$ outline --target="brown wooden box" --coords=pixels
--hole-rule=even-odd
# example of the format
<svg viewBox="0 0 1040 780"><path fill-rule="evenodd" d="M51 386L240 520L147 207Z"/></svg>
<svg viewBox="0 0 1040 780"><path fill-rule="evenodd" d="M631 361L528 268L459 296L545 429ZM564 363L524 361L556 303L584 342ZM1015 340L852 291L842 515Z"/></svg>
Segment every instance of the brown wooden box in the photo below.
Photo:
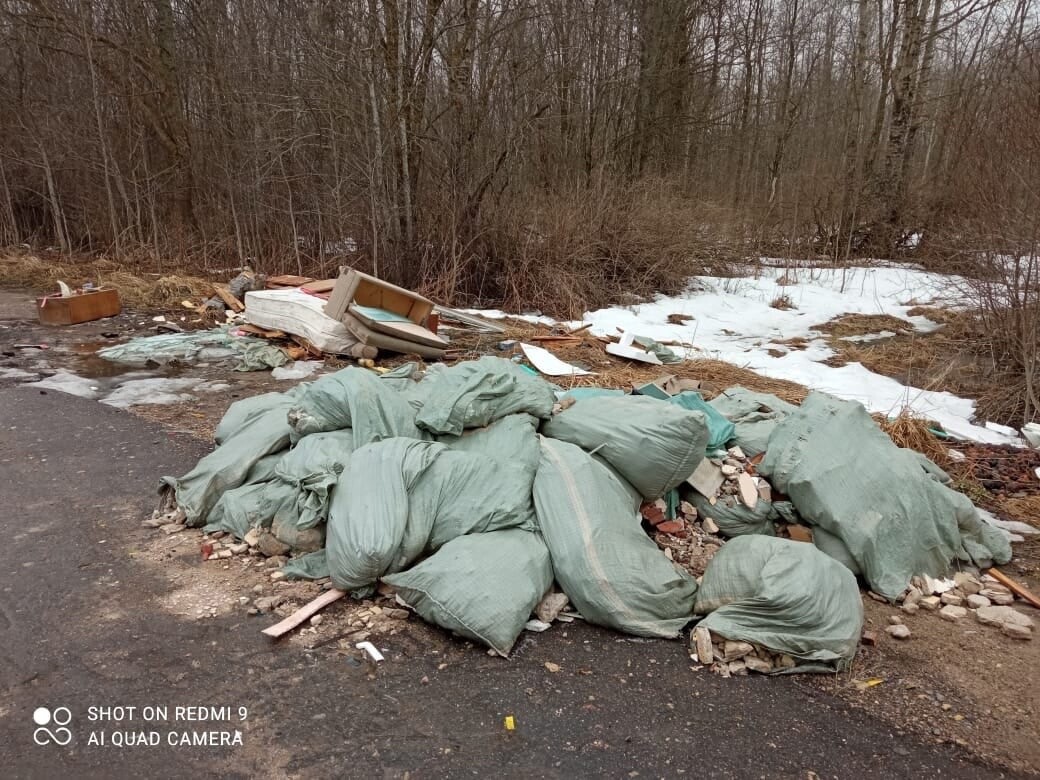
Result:
<svg viewBox="0 0 1040 780"><path fill-rule="evenodd" d="M71 325L95 320L117 315L121 312L121 304L117 289L102 289L96 291L79 294L64 298L60 297L43 297L37 299L38 320L42 323L56 325Z"/></svg>
<svg viewBox="0 0 1040 780"><path fill-rule="evenodd" d="M324 312L334 319L340 319L352 304L383 309L407 318L413 323L421 326L434 308L434 304L424 297L366 274L344 267L332 291Z"/></svg>

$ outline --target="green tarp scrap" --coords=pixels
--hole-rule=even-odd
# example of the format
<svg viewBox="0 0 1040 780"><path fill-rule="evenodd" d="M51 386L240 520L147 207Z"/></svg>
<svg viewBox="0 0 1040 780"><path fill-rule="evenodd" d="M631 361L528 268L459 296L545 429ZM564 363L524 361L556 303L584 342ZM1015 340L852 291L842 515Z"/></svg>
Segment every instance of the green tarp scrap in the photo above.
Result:
<svg viewBox="0 0 1040 780"><path fill-rule="evenodd" d="M700 412L704 414L708 430L708 441L706 447L706 452L713 452L724 449L735 433L735 425L714 407L703 399L697 391L683 391L667 399L671 403L687 410Z"/></svg>
<svg viewBox="0 0 1040 780"><path fill-rule="evenodd" d="M555 399L552 386L538 376L529 373L510 361L501 358L484 356L477 360L461 362L449 367L442 364L431 365L413 396L422 406L415 418L416 425L435 435L459 435L467 428L481 427L510 414L527 413L544 420L551 415Z"/></svg>
<svg viewBox="0 0 1040 780"><path fill-rule="evenodd" d="M708 438L708 427L703 413L691 411L644 396L622 396L618 397L595 397L578 401L543 424L542 434L577 445L604 458L619 472L648 500L656 499L688 478L704 456Z"/></svg>
<svg viewBox="0 0 1040 780"><path fill-rule="evenodd" d="M735 429L731 440L749 457L753 457L766 450L769 437L776 425L788 415L797 411L798 407L770 394L754 392L738 386L726 389L709 403L735 425Z"/></svg>
<svg viewBox="0 0 1040 780"><path fill-rule="evenodd" d="M174 490L177 505L185 512L187 524L191 526L205 525L211 509L227 491L243 485L257 463L269 455L288 448L290 429L285 417L295 401L291 394L272 394L261 396L262 402L248 398L248 414L243 414L232 405L230 412L237 426L222 426L227 437L214 451L200 460L193 469L181 478L163 477L161 491Z"/></svg>
<svg viewBox="0 0 1040 780"><path fill-rule="evenodd" d="M769 500L760 499L752 510L733 496L719 496L714 504L696 491L690 490L687 498L697 510L699 519L711 518L718 527L721 534L727 537L755 534L771 536L775 535L775 522L781 518Z"/></svg>
<svg viewBox="0 0 1040 780"><path fill-rule="evenodd" d="M306 579L315 580L330 577L326 548L314 552L292 558L281 569L289 579Z"/></svg>
<svg viewBox="0 0 1040 780"><path fill-rule="evenodd" d="M696 613L708 615L698 624L727 639L761 645L774 652L789 654L802 663L792 671L828 671L845 668L855 655L863 626L863 608L860 592L853 573L809 544L764 536L751 535L738 537L724 544L707 566L696 601Z"/></svg>
<svg viewBox="0 0 1040 780"><path fill-rule="evenodd" d="M409 403L402 389L413 383L400 377L384 379L377 374L362 368L349 367L304 386L288 416L294 442L310 434L350 428L353 432L355 447L397 436L419 439L426 438L414 423L415 410Z"/></svg>
<svg viewBox="0 0 1040 780"><path fill-rule="evenodd" d="M640 527L635 501L609 470L577 446L543 436L541 443L542 456L534 484L534 501L540 525L558 582L586 620L640 636L672 638L676 636L692 616L697 583L693 577L666 558Z"/></svg>
<svg viewBox="0 0 1040 780"><path fill-rule="evenodd" d="M981 566L1006 563L1012 557L1009 542L999 530L983 522L969 499L939 483L923 466L919 454L897 447L879 428L861 404L814 392L772 432L759 472L769 478L774 488L790 497L804 519L840 539L873 591L894 600L906 589L913 574L946 575L954 558Z"/></svg>
<svg viewBox="0 0 1040 780"><path fill-rule="evenodd" d="M234 363L234 370L241 371L264 370L281 366L290 360L285 351L260 338L233 335L229 326L224 325L210 330L169 333L131 339L127 342L98 350L97 354L107 360L128 365L143 366L150 364L164 365L172 362L191 363L199 362L220 363Z"/></svg>
<svg viewBox="0 0 1040 780"><path fill-rule="evenodd" d="M659 359L662 364L674 364L683 362L683 358L677 355L673 350L649 337L637 336L633 336L633 342L645 350L652 353Z"/></svg>
<svg viewBox="0 0 1040 780"><path fill-rule="evenodd" d="M510 529L461 536L445 544L437 553L406 571L385 577L383 581L396 588L400 597L424 619L465 637L481 642L503 656L508 655L535 606L552 585L553 573L548 549L538 534L518 529Z"/></svg>

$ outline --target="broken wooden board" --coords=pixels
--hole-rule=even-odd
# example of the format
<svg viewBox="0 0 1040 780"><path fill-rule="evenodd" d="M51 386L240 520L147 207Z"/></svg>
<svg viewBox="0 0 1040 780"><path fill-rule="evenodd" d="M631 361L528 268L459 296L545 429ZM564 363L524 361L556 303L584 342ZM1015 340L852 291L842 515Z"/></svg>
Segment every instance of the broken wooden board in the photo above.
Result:
<svg viewBox="0 0 1040 780"><path fill-rule="evenodd" d="M237 330L255 335L263 338L272 339L283 339L287 338L287 334L283 331L279 330L268 330L252 324L249 323L237 326Z"/></svg>
<svg viewBox="0 0 1040 780"><path fill-rule="evenodd" d="M322 351L315 346L308 340L303 337L291 333L290 338L306 351L309 354L315 357L322 357L323 355Z"/></svg>
<svg viewBox="0 0 1040 780"><path fill-rule="evenodd" d="M709 459L703 458L691 476L687 478L686 482L699 493L710 500L715 498L725 479L720 467L716 466Z"/></svg>
<svg viewBox="0 0 1040 780"><path fill-rule="evenodd" d="M337 280L333 279L326 279L324 280L311 280L302 285L303 291L310 294L319 295L331 292Z"/></svg>
<svg viewBox="0 0 1040 780"><path fill-rule="evenodd" d="M335 589L330 589L302 607L280 622L263 630L262 633L273 638L278 638L289 632L332 603L346 595L346 591Z"/></svg>
<svg viewBox="0 0 1040 780"><path fill-rule="evenodd" d="M214 290L217 296L230 308L235 312L241 312L245 310L244 304L228 290L227 286L219 285L214 285Z"/></svg>
<svg viewBox="0 0 1040 780"><path fill-rule="evenodd" d="M290 288L299 287L314 281L312 277L294 275L286 274L287 275L272 276L267 278L266 285L268 289Z"/></svg>

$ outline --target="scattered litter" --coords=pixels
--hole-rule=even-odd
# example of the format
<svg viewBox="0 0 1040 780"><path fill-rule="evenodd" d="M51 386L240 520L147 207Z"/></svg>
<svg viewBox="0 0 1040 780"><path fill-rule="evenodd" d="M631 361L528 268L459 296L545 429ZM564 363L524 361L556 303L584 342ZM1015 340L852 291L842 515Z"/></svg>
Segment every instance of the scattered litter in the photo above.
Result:
<svg viewBox="0 0 1040 780"><path fill-rule="evenodd" d="M364 641L356 644L355 647L360 650L362 650L368 654L375 663L384 661L384 655L369 641Z"/></svg>
<svg viewBox="0 0 1040 780"><path fill-rule="evenodd" d="M630 333L626 333L622 337L619 343L610 343L605 346L606 352L616 356L651 364L658 365L662 365L662 361L653 353L643 349L633 346L634 340L634 336Z"/></svg>
<svg viewBox="0 0 1040 780"><path fill-rule="evenodd" d="M324 367L324 361L306 360L297 360L291 365L280 366L273 369L271 373L272 378L276 380L295 380L304 379Z"/></svg>
<svg viewBox="0 0 1040 780"><path fill-rule="evenodd" d="M590 372L562 361L546 349L521 342L520 346L524 354L534 367L543 374L554 377L563 376L589 376Z"/></svg>
<svg viewBox="0 0 1040 780"><path fill-rule="evenodd" d="M504 726L507 731L511 731L515 730L516 725L514 716L509 715L504 717Z"/></svg>

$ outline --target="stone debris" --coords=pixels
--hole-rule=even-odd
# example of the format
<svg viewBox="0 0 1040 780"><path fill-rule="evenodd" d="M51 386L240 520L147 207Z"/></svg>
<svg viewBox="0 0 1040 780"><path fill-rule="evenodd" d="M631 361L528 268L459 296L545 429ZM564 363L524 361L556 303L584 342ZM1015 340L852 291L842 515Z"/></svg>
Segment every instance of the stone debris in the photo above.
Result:
<svg viewBox="0 0 1040 780"><path fill-rule="evenodd" d="M937 596L925 596L918 603L921 608L930 611L934 611L938 610L941 604L941 599Z"/></svg>
<svg viewBox="0 0 1040 780"><path fill-rule="evenodd" d="M1033 631L1033 622L1030 617L1008 606L997 605L978 608L975 612L976 619L979 623L1000 628L1003 633L1011 637L1021 639L1031 639Z"/></svg>
<svg viewBox="0 0 1040 780"><path fill-rule="evenodd" d="M899 625L903 624L903 618L897 615L889 615L888 621L890 625Z"/></svg>
<svg viewBox="0 0 1040 780"><path fill-rule="evenodd" d="M964 572L956 572L953 578L957 589L966 595L971 595L978 594L982 589L982 584L980 580L970 573Z"/></svg>
<svg viewBox="0 0 1040 780"><path fill-rule="evenodd" d="M538 620L547 623L552 623L569 604L569 598L563 593L550 592L546 594L535 608L534 613Z"/></svg>
<svg viewBox="0 0 1040 780"><path fill-rule="evenodd" d="M961 606L964 600L961 596L953 592L947 592L942 594L940 598L942 604L946 605Z"/></svg>
<svg viewBox="0 0 1040 780"><path fill-rule="evenodd" d="M964 607L952 605L943 606L939 611L939 615L944 619L953 622L955 622L967 616L968 610Z"/></svg>
<svg viewBox="0 0 1040 780"><path fill-rule="evenodd" d="M973 594L967 596L966 602L968 607L971 609L977 609L991 606L991 601L986 597L979 594Z"/></svg>
<svg viewBox="0 0 1040 780"><path fill-rule="evenodd" d="M714 662L714 655L711 635L707 628L701 627L696 627L691 635L696 653L702 664L709 665Z"/></svg>
<svg viewBox="0 0 1040 780"><path fill-rule="evenodd" d="M739 641L726 640L724 645L723 658L726 662L730 662L740 659L754 651L754 647L750 643Z"/></svg>
<svg viewBox="0 0 1040 780"><path fill-rule="evenodd" d="M887 626L886 633L892 637L899 640L904 640L910 638L911 632L907 626L903 624L895 624Z"/></svg>
<svg viewBox="0 0 1040 780"><path fill-rule="evenodd" d="M904 613L912 615L917 613L920 609L919 603L906 603L901 606L901 609Z"/></svg>

